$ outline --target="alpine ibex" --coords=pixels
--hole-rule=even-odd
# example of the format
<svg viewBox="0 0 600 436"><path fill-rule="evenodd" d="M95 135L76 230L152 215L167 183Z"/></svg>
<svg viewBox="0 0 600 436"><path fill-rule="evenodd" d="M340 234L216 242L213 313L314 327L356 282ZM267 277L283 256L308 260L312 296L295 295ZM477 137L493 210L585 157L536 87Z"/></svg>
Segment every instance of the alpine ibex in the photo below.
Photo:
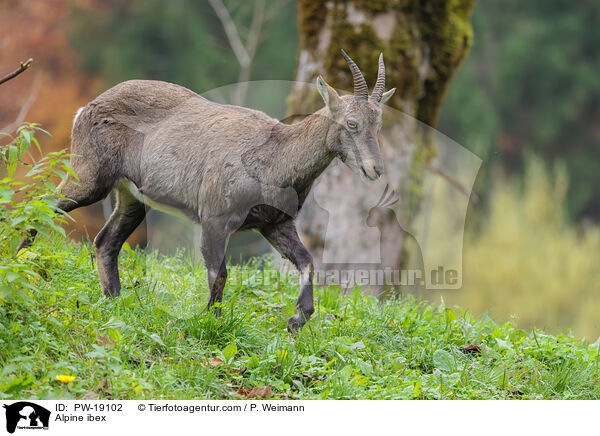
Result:
<svg viewBox="0 0 600 436"><path fill-rule="evenodd" d="M115 187L118 191L116 208L95 239L99 279L104 295L119 296L121 287L118 272L118 254L124 242L145 217L147 206L175 208L201 226L201 250L207 270L210 294L208 307L222 300L227 275L225 253L229 236L237 230L257 229L281 255L291 261L300 271L300 290L294 314L288 322L288 329L293 332L305 324L313 312L312 257L298 237L294 220L314 181L337 156L354 172L370 180L379 179L384 169L377 138L381 123L381 105L391 97L395 89L384 92L385 68L380 54L377 80L370 97L366 82L357 65L342 51L354 78L354 95L341 96L319 76L316 84L326 106L296 124L284 124L257 110L212 102L181 86L157 81L132 80L116 85L79 110L73 121L71 166L79 177L79 182L69 181L60 184L60 192L66 197L58 201L57 207L65 212L103 200Z"/></svg>

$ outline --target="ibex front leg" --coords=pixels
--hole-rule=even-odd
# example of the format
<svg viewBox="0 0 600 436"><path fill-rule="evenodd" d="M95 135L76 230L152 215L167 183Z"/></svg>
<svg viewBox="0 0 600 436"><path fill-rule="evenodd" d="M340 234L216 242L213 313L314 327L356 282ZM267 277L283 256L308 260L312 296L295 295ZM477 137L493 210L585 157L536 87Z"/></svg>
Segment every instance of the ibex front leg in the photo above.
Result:
<svg viewBox="0 0 600 436"><path fill-rule="evenodd" d="M261 233L278 252L284 257L288 259L295 265L298 270L300 275L299 282L299 295L295 309L295 314L288 320L288 330L293 333L297 332L309 319L314 312L313 293L313 269L312 256L299 239L296 229L294 221L291 219L279 224L261 229Z"/></svg>
<svg viewBox="0 0 600 436"><path fill-rule="evenodd" d="M225 255L229 234L226 230L225 225L217 220L210 220L202 225L201 249L205 266L207 270L209 290L210 293L207 308L210 310L214 303L221 303L223 296L223 292L227 277L227 273ZM216 313L220 314L219 308Z"/></svg>

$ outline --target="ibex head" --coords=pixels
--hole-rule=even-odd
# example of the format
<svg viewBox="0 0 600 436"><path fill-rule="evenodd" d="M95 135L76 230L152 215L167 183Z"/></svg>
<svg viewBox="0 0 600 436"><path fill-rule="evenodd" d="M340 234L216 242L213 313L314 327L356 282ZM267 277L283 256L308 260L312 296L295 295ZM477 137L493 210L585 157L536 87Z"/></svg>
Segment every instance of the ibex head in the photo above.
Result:
<svg viewBox="0 0 600 436"><path fill-rule="evenodd" d="M382 115L381 104L386 102L394 93L395 88L385 92L385 68L383 60L383 54L380 55L377 81L370 96L366 82L356 63L342 49L342 54L349 66L352 73L354 84L354 95L341 96L319 76L317 80L317 87L329 111L330 116L335 122L331 136L333 139L329 144L335 154L354 172L369 180L376 180L383 174L383 162L377 138L377 134L381 127L381 119Z"/></svg>

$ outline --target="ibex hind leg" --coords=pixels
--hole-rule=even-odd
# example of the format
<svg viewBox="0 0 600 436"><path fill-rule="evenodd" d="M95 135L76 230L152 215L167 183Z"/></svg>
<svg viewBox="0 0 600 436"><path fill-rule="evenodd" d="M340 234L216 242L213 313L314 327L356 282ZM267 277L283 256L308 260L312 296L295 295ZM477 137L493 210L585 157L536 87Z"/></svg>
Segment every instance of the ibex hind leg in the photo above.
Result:
<svg viewBox="0 0 600 436"><path fill-rule="evenodd" d="M119 296L121 287L118 271L118 256L123 244L143 220L146 214L146 206L141 202L123 185L119 185L117 192L117 203L115 209L106 223L95 238L94 242L97 254L97 266L99 279L102 291L105 296L114 297Z"/></svg>
<svg viewBox="0 0 600 436"><path fill-rule="evenodd" d="M75 181L70 175L68 179L62 181L56 189L66 198L60 198L57 202L56 209L61 210L68 213L80 207L89 205L101 200L109 194L112 188L112 184L107 181L100 181L95 177L85 177L89 172L88 168L84 166L82 171L78 171L77 165L71 162L71 165L75 172L82 175L79 181ZM33 242L37 234L36 230L32 229L28 231L28 236L21 241L17 250L29 247Z"/></svg>

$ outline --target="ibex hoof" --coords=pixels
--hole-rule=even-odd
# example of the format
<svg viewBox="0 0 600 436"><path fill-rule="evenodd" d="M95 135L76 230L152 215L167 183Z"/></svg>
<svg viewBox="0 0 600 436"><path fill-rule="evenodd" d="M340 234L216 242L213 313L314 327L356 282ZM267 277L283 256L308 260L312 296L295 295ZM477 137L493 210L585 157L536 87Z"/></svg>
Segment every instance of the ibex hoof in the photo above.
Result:
<svg viewBox="0 0 600 436"><path fill-rule="evenodd" d="M288 321L287 328L287 329L290 333L295 334L305 325L309 318L309 316L305 315L294 314Z"/></svg>
<svg viewBox="0 0 600 436"><path fill-rule="evenodd" d="M301 327L301 325L299 324L297 315L292 316L288 321L287 328L288 332L295 335Z"/></svg>
<svg viewBox="0 0 600 436"><path fill-rule="evenodd" d="M22 239L19 244L17 248L17 252L18 252L23 249L30 247L31 245L30 241L27 239Z"/></svg>
<svg viewBox="0 0 600 436"><path fill-rule="evenodd" d="M115 298L120 296L120 289L112 290L103 289L102 292L103 295L107 298Z"/></svg>
<svg viewBox="0 0 600 436"><path fill-rule="evenodd" d="M213 314L216 317L220 317L222 314L222 310L220 305L218 306L214 305L210 305L206 308L208 312Z"/></svg>

